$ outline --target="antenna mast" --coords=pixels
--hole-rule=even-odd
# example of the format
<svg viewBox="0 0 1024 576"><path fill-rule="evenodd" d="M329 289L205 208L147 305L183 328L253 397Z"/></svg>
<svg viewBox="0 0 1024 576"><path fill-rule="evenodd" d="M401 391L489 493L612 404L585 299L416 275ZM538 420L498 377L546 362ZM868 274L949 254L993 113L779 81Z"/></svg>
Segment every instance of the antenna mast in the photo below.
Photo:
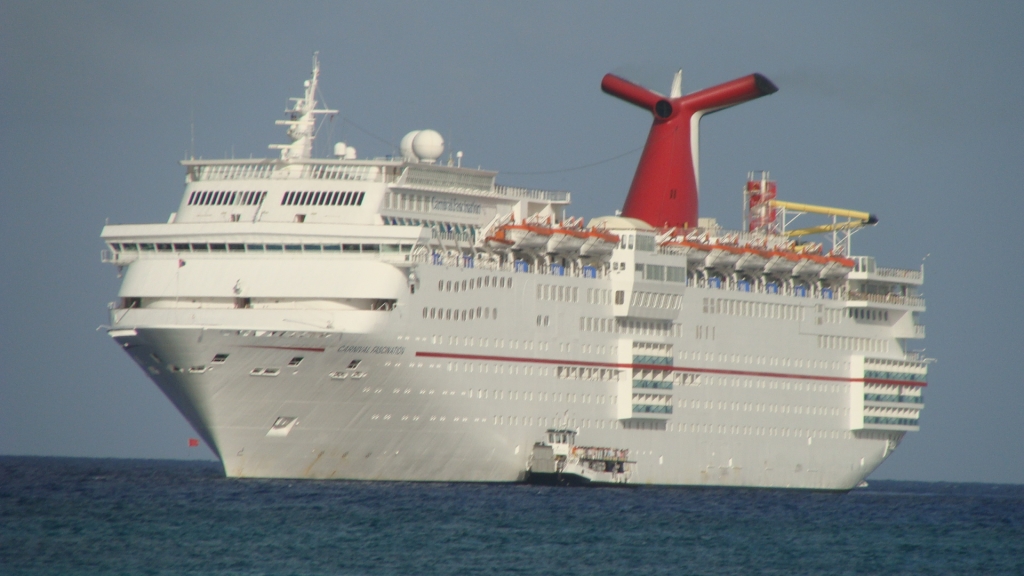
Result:
<svg viewBox="0 0 1024 576"><path fill-rule="evenodd" d="M338 110L316 109L317 101L315 100L320 68L318 57L319 52L315 52L313 56L313 66L311 78L304 82L305 93L303 98L290 98L293 103L291 108L284 111L290 118L286 120L277 120L274 124L288 126L287 134L293 141L289 144L272 144L269 148L281 150L281 160L309 159L312 155L313 141L315 137L316 119L316 114L337 114Z"/></svg>

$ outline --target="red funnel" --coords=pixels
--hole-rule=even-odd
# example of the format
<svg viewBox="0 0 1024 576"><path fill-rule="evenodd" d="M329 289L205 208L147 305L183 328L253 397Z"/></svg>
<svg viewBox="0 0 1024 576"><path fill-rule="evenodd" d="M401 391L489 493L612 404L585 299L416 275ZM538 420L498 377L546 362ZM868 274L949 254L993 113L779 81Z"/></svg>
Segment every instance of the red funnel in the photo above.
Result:
<svg viewBox="0 0 1024 576"><path fill-rule="evenodd" d="M697 163L697 129L701 116L750 100L776 92L777 88L771 81L759 74L754 74L677 98L667 98L609 73L602 80L603 91L652 112L654 120L623 209L623 216L637 218L657 227L693 227L697 225L698 212Z"/></svg>

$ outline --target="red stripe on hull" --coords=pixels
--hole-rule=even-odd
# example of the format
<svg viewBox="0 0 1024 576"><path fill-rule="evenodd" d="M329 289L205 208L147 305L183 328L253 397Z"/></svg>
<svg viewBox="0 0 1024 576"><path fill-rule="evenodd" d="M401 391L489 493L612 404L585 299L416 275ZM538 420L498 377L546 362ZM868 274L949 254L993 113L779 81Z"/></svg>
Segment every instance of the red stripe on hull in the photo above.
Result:
<svg viewBox="0 0 1024 576"><path fill-rule="evenodd" d="M550 359L462 354L454 354L431 352L415 352L416 357L441 358L464 360L510 362L552 365L563 365L604 368L640 369L703 373L711 374L809 380L817 380L850 383L858 382L888 384L925 387L928 383L897 380L889 380L870 378L853 378L784 373L747 371L647 364L627 364Z"/></svg>

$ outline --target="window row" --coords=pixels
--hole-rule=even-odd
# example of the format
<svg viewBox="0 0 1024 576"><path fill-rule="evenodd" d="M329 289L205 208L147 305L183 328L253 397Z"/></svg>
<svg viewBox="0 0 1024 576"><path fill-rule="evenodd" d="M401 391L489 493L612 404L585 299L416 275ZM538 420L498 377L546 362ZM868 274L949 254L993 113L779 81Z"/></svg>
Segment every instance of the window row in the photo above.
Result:
<svg viewBox="0 0 1024 576"><path fill-rule="evenodd" d="M516 364L506 364L502 363L496 364L467 362L463 363L455 362L449 362L447 368L449 372L458 372L462 371L467 373L500 374L534 376L548 376L552 370L545 366L522 365ZM546 344L540 343L545 350Z"/></svg>
<svg viewBox="0 0 1024 576"><path fill-rule="evenodd" d="M912 382L927 382L927 373L913 373L873 370L864 370L864 377L867 379L900 380Z"/></svg>
<svg viewBox="0 0 1024 576"><path fill-rule="evenodd" d="M493 342L493 347L498 348L506 348L506 342L504 339L496 338L492 339L486 338L476 338L469 336L464 337L452 336L435 335L430 337L431 344L446 344L455 346L482 347L489 347ZM549 349L548 343L544 342L509 340L507 344L510 349L538 350L545 351Z"/></svg>
<svg viewBox="0 0 1024 576"><path fill-rule="evenodd" d="M633 291L631 299L631 306L638 307L665 309L681 309L682 305L682 296L678 295L658 293L654 293L642 291Z"/></svg>
<svg viewBox="0 0 1024 576"><path fill-rule="evenodd" d="M361 206L366 193L358 191L288 191L282 196L281 205L294 206L317 205L340 206Z"/></svg>
<svg viewBox="0 0 1024 576"><path fill-rule="evenodd" d="M497 319L497 308L478 307L474 309L451 309L431 308L423 307L423 318L428 319L451 320L464 321L478 319Z"/></svg>
<svg viewBox="0 0 1024 576"><path fill-rule="evenodd" d="M580 317L580 331L652 336L681 336L681 325L663 321L649 320L638 320L611 318Z"/></svg>
<svg viewBox="0 0 1024 576"><path fill-rule="evenodd" d="M927 367L926 362L911 361L890 359L866 358L865 361L865 365L866 369L869 369L873 366L886 367L894 367L902 369L915 369L925 371Z"/></svg>
<svg viewBox="0 0 1024 576"><path fill-rule="evenodd" d="M612 291L608 289L603 289L587 288L587 304L593 304L610 305L612 302Z"/></svg>
<svg viewBox="0 0 1024 576"><path fill-rule="evenodd" d="M713 433L724 434L804 438L811 439L815 438L824 439L850 439L854 437L852 432L844 430L819 430L748 426L699 423L668 423L666 430L674 432Z"/></svg>
<svg viewBox="0 0 1024 576"><path fill-rule="evenodd" d="M471 290L477 288L485 288L490 287L511 289L513 284L512 278L489 276L483 276L474 279L450 281L440 280L438 286L438 290L444 292L456 292Z"/></svg>
<svg viewBox="0 0 1024 576"><path fill-rule="evenodd" d="M881 417L876 416L864 416L864 424L908 426L919 426L919 421L915 418Z"/></svg>
<svg viewBox="0 0 1024 576"><path fill-rule="evenodd" d="M889 351L889 340L855 337L818 335L818 348L843 350L859 352L874 352L885 353Z"/></svg>
<svg viewBox="0 0 1024 576"><path fill-rule="evenodd" d="M562 286L543 284L538 284L536 297L540 300L573 303L579 302L579 291L578 287Z"/></svg>
<svg viewBox="0 0 1024 576"><path fill-rule="evenodd" d="M589 381L608 381L617 382L619 378L621 371L616 369L595 368L571 366L559 366L556 370L556 376L560 379L582 380Z"/></svg>
<svg viewBox="0 0 1024 576"><path fill-rule="evenodd" d="M845 410L838 407L820 406L810 406L744 402L718 401L691 399L684 399L677 402L678 407L685 409L731 411L754 412L819 416L840 416L845 415Z"/></svg>
<svg viewBox="0 0 1024 576"><path fill-rule="evenodd" d="M261 204L267 195L267 191L192 191L188 197L187 205L236 205L248 206Z"/></svg>
<svg viewBox="0 0 1024 576"><path fill-rule="evenodd" d="M524 426L528 427L535 426L542 428L546 428L550 426L566 427L571 429L578 428L597 428L604 429L621 428L619 421L613 420L599 420L567 418L553 418L525 416L507 416L502 415L493 417L493 424L503 426Z"/></svg>
<svg viewBox="0 0 1024 576"><path fill-rule="evenodd" d="M666 281L682 283L686 283L686 269L682 267L669 266L637 263L635 266L637 272L643 272L643 280L660 281Z"/></svg>
<svg viewBox="0 0 1024 576"><path fill-rule="evenodd" d="M669 366L673 365L673 360L672 356L637 354L634 353L633 358L633 363L641 365L662 365Z"/></svg>
<svg viewBox="0 0 1024 576"><path fill-rule="evenodd" d="M632 411L634 414L641 413L673 414L673 410L671 405L651 404L634 403L632 406ZM636 400L639 402L646 401L644 400Z"/></svg>
<svg viewBox="0 0 1024 576"><path fill-rule="evenodd" d="M708 375L704 375L703 381L706 385L738 388L783 390L788 391L838 393L848 391L846 384L810 382L769 380L731 377Z"/></svg>
<svg viewBox="0 0 1024 576"><path fill-rule="evenodd" d="M849 368L849 363L829 360L810 360L748 355L731 354L696 351L681 351L678 356L680 360L699 360L738 364L740 363L760 365L839 370ZM714 339L714 327L704 327L704 338Z"/></svg>
<svg viewBox="0 0 1024 576"><path fill-rule="evenodd" d="M862 320L877 321L889 321L889 312L886 310L878 310L859 308L850 308L846 310L849 317Z"/></svg>
<svg viewBox="0 0 1024 576"><path fill-rule="evenodd" d="M439 237L450 234L459 235L466 235L473 237L477 231L477 227L470 225L457 223L394 217L386 216L382 216L384 225L401 226L409 226L426 227L431 228L435 237Z"/></svg>
<svg viewBox="0 0 1024 576"><path fill-rule="evenodd" d="M800 321L804 320L805 312L802 306L747 301L717 298L703 298L703 313L772 319L795 320Z"/></svg>
<svg viewBox="0 0 1024 576"><path fill-rule="evenodd" d="M901 403L906 403L923 404L923 397L919 395L884 394L866 393L864 395L864 401L867 401Z"/></svg>
<svg viewBox="0 0 1024 576"><path fill-rule="evenodd" d="M386 209L421 212L430 212L434 210L470 214L480 214L483 208L480 204L449 198L439 198L417 194L399 193L390 192L386 195L384 204Z"/></svg>
<svg viewBox="0 0 1024 576"><path fill-rule="evenodd" d="M460 394L469 398L518 401L531 401L565 403L600 404L614 404L616 396L539 391L493 390L482 389L476 390L471 389ZM456 395L455 391L450 391L449 395Z"/></svg>
<svg viewBox="0 0 1024 576"><path fill-rule="evenodd" d="M242 243L110 243L114 252L127 251L188 252L306 252L386 253L412 252L413 244L264 244Z"/></svg>
<svg viewBox="0 0 1024 576"><path fill-rule="evenodd" d="M653 234L639 233L634 234L624 234L620 235L619 249L624 249L633 250L635 245L635 250L653 252L655 249L656 242Z"/></svg>

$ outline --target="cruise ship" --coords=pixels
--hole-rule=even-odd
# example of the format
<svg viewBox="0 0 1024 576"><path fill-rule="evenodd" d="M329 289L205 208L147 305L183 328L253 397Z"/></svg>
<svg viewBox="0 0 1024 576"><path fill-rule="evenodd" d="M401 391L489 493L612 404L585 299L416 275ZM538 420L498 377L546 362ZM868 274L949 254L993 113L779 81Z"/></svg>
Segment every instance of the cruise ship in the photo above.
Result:
<svg viewBox="0 0 1024 576"><path fill-rule="evenodd" d="M851 236L878 221L867 212L783 201L768 172L751 172L736 184L744 203L742 230L726 230L698 212L698 129L701 116L776 92L773 83L759 73L684 95L678 73L667 96L609 74L600 84L605 93L650 111L654 121L621 212L587 221L569 214L570 193L497 184L495 171L462 167L462 152L445 153L445 141L434 129L409 131L395 155L363 160L349 143L333 143L331 158L312 157L318 121L334 113L317 105L320 63L314 56L312 73L282 119L290 143L270 146L274 157L255 159L185 159L185 193L166 223L106 225L102 257L122 279L117 301L110 304L108 334L160 389L219 458L228 477L484 482L562 481L851 490L890 455L907 432L918 431L928 362L914 347L924 335L923 269L882 268L873 257L851 254Z"/></svg>

